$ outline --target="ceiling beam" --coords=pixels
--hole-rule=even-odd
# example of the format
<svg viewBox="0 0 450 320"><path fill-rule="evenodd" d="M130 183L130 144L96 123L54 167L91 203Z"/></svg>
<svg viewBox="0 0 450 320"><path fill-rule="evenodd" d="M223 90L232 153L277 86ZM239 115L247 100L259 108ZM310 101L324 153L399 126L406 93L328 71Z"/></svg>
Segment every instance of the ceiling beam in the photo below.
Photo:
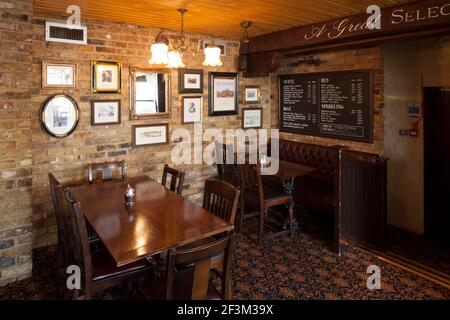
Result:
<svg viewBox="0 0 450 320"><path fill-rule="evenodd" d="M317 47L345 41L354 41L363 39L374 38L432 29L437 29L450 26L450 0L429 0L427 1L418 1L393 7L389 7L381 9L381 28L371 30L367 28L367 20L370 14L362 13L315 24L293 28L252 38L248 44L243 44L240 51L242 55L251 55L274 52L288 52L294 50Z"/></svg>

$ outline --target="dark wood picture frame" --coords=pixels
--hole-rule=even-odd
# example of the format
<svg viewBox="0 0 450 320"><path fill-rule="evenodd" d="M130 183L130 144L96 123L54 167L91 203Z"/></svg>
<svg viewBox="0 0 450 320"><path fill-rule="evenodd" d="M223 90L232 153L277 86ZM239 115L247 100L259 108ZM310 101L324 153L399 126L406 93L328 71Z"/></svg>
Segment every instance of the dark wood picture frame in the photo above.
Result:
<svg viewBox="0 0 450 320"><path fill-rule="evenodd" d="M263 108L259 107L255 107L251 108L243 108L242 111L242 129L262 129L263 125ZM245 127L245 112L247 111L260 111L260 125L256 127L253 126L249 127Z"/></svg>
<svg viewBox="0 0 450 320"><path fill-rule="evenodd" d="M116 99L112 100L92 100L91 103L91 125L93 126L97 126L112 125L121 124L121 100L119 99ZM105 103L108 102L114 102L118 104L118 121L114 122L95 123L95 104L98 103Z"/></svg>
<svg viewBox="0 0 450 320"><path fill-rule="evenodd" d="M239 115L239 73L223 72L209 72L209 80L208 115L211 116ZM234 103L234 110L226 111L215 111L214 107L214 82L216 78L226 78L235 80L235 85L234 90L235 88Z"/></svg>
<svg viewBox="0 0 450 320"><path fill-rule="evenodd" d="M169 124L167 123L160 123L158 124L151 124L133 125L132 128L132 143L134 148L139 147L151 146L160 145L164 145L169 144ZM136 130L137 128L150 127L161 127L163 126L167 127L166 128L166 137L165 142L154 143L140 144L136 144Z"/></svg>
<svg viewBox="0 0 450 320"><path fill-rule="evenodd" d="M120 93L121 91L121 85L122 85L121 81L122 65L120 62L112 61L107 61L100 60L96 61L92 61L92 74L91 78L92 86L92 93L100 93L98 94L107 93ZM108 65L117 67L118 70L116 79L117 83L117 89L109 90L111 89L101 89L96 86L98 86L97 79L97 67L102 65Z"/></svg>
<svg viewBox="0 0 450 320"><path fill-rule="evenodd" d="M203 113L203 105L204 107L203 100L203 96L186 96L182 98L181 112L182 116L181 123L184 124L202 123ZM184 104L186 99L200 99L200 118L198 122L196 121L185 121L185 117Z"/></svg>
<svg viewBox="0 0 450 320"><path fill-rule="evenodd" d="M204 73L202 69L179 69L178 73L179 75L178 79L179 87L179 93L187 93L185 94L194 93L203 93L204 89L203 82L204 78L203 75ZM188 75L189 74L200 75L200 87L199 89L195 89L185 88L184 85L184 80L186 75Z"/></svg>

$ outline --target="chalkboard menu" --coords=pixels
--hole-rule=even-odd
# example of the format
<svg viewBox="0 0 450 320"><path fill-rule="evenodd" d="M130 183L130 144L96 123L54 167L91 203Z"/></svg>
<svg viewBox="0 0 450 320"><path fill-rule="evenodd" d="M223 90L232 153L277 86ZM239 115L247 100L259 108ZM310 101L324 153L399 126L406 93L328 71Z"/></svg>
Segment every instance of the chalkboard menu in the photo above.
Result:
<svg viewBox="0 0 450 320"><path fill-rule="evenodd" d="M280 131L285 132L367 142L372 142L373 77L371 71L351 71L347 72L338 72L295 74L283 75L279 76L280 86Z"/></svg>

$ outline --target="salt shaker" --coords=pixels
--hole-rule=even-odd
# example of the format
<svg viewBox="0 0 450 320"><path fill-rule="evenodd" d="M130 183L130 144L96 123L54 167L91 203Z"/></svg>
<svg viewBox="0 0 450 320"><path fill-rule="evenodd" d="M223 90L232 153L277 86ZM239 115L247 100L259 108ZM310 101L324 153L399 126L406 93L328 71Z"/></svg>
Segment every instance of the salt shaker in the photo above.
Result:
<svg viewBox="0 0 450 320"><path fill-rule="evenodd" d="M134 205L135 203L135 189L134 189L129 185L128 184L127 190L125 196L125 204L130 207Z"/></svg>

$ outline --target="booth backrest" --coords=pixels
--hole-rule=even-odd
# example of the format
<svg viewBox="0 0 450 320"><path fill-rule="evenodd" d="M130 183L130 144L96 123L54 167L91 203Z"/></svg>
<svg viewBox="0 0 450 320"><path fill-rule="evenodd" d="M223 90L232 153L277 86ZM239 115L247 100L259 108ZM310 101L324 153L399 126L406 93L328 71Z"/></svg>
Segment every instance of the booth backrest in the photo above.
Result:
<svg viewBox="0 0 450 320"><path fill-rule="evenodd" d="M316 168L322 173L327 175L332 176L337 172L338 164L338 147L330 147L285 140L279 139L279 153L280 159Z"/></svg>

